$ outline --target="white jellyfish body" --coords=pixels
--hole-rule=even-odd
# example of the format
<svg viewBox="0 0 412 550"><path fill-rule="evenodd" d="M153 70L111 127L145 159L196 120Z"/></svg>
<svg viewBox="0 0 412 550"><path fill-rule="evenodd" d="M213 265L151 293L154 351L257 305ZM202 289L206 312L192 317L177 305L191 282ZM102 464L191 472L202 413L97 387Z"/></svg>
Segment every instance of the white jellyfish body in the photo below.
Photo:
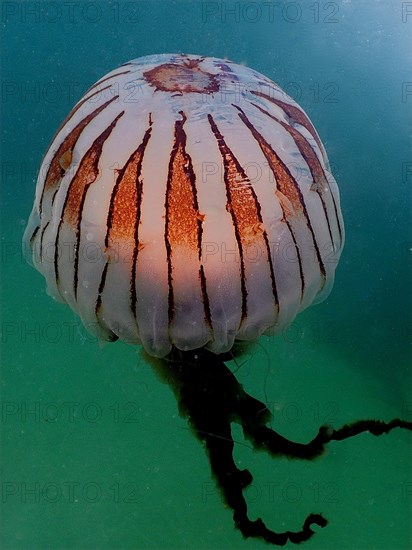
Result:
<svg viewBox="0 0 412 550"><path fill-rule="evenodd" d="M59 128L44 158L38 177L35 202L22 244L35 268L45 276L50 295L68 304L101 339L141 343L150 355L164 357L174 346L185 351L205 347L217 354L230 350L235 340L254 340L264 333L279 333L307 306L326 297L333 284L334 272L345 240L337 185L331 173L324 148L307 115L280 87L259 73L226 60L191 55L163 54L136 59L109 73L88 90Z"/></svg>

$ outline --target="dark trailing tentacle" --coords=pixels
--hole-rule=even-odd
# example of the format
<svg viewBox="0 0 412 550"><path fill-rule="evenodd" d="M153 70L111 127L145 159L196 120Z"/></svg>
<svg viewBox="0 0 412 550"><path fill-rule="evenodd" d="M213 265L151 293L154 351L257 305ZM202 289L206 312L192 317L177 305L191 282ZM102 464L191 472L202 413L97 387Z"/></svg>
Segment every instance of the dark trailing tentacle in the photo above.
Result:
<svg viewBox="0 0 412 550"><path fill-rule="evenodd" d="M329 431L328 439L324 441L327 442L333 440L343 440L367 431L371 433L372 435L377 436L387 433L396 428L400 428L412 430L412 422L404 421L400 419L394 419L387 423L382 421L372 420L361 420L350 424L344 425L341 429Z"/></svg>
<svg viewBox="0 0 412 550"><path fill-rule="evenodd" d="M412 422L395 419L387 423L375 420L362 420L346 425L336 430L327 425L321 426L315 438L307 443L297 443L287 439L265 425L266 420L258 419L258 410L262 410L262 404L245 393L242 405L242 413L240 421L246 438L250 440L255 449L265 450L273 456L285 456L289 458L297 458L310 460L322 455L326 448L326 444L332 441L339 441L353 437L361 433L369 432L373 435L378 436L387 433L396 428L412 430Z"/></svg>
<svg viewBox="0 0 412 550"><path fill-rule="evenodd" d="M388 432L397 427L412 430L412 423L396 419L387 423L374 420L364 420L348 424L336 430L329 426L322 426L314 439L306 444L290 441L267 426L272 417L271 413L263 403L246 393L224 362L231 358L227 356L217 356L203 349L183 353L175 349L166 360L150 360L160 378L171 387L176 396L181 416L187 419L192 431L205 446L212 471L225 502L232 510L235 524L244 537L260 538L271 544L283 546L289 541L293 543L301 543L311 538L314 533L312 525L323 527L327 525L327 520L320 514L310 514L306 519L301 530L296 532L277 533L267 528L262 519L250 520L243 491L253 480L252 474L246 469L238 470L233 457L234 442L231 431L231 423L235 422L241 425L245 436L252 444L255 449L265 450L272 456L285 456L289 458L313 459L324 452L326 443L346 439L367 431L376 436Z"/></svg>

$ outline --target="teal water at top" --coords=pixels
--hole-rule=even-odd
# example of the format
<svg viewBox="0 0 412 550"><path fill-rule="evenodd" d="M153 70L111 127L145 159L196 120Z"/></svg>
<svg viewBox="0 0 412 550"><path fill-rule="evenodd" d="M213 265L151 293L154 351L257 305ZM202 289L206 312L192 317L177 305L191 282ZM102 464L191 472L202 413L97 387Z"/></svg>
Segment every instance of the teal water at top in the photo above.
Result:
<svg viewBox="0 0 412 550"><path fill-rule="evenodd" d="M323 2L6 2L2 2L2 156L1 209L2 248L1 275L2 312L2 527L0 546L5 549L230 549L267 547L262 543L244 540L233 527L231 513L221 505L203 450L179 416L173 394L155 375L138 350L120 343L99 345L67 308L46 296L43 278L23 261L20 251L21 238L33 201L36 174L44 153L59 124L90 85L121 63L151 53L180 52L228 58L262 72L285 89L307 112L323 140L339 186L347 240L333 290L326 302L303 313L282 336L263 339L232 366L247 391L268 404L277 430L295 440L308 441L325 421L338 426L360 418L411 418L410 376L411 304L411 234L410 186L412 179L409 136L411 119L412 77L409 59L412 11L408 2L351 1ZM254 471L254 483L246 493L251 517L262 516L273 530L298 529L309 512L323 512L331 523L304 546L309 549L410 549L410 434L398 431L377 439L367 435L331 445L326 455L312 463L287 462L252 453L239 430L234 426L236 462Z"/></svg>

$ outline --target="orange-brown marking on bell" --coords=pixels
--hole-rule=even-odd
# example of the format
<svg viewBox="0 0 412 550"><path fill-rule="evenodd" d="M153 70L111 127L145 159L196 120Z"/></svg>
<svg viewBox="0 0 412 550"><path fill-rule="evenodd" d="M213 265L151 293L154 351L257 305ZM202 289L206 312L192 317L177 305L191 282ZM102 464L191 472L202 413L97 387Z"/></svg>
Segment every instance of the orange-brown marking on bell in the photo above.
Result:
<svg viewBox="0 0 412 550"><path fill-rule="evenodd" d="M67 171L71 164L73 156L73 152L72 149L68 149L60 158L59 160L59 164L63 171Z"/></svg>
<svg viewBox="0 0 412 550"><path fill-rule="evenodd" d="M149 112L149 125L138 148L131 154L123 167L119 171L112 192L107 219L107 229L105 239L105 244L108 264L112 262L112 257L115 258L118 253L122 254L123 260L130 261L130 306L132 313L136 317L136 262L139 251L143 249L145 245L139 241L139 228L141 213L141 206L143 191L143 181L141 177L141 173L144 154L152 132L152 116ZM105 279L101 279L100 294L104 291Z"/></svg>
<svg viewBox="0 0 412 550"><path fill-rule="evenodd" d="M222 135L219 131L211 115L208 116L214 133L217 139L219 147L223 160L225 172L225 180L227 188L227 195L228 201L226 207L229 212L235 217L239 236L244 246L251 245L257 239L261 239L263 234L263 225L256 195L250 181L236 157L227 145Z"/></svg>
<svg viewBox="0 0 412 550"><path fill-rule="evenodd" d="M255 128L240 108L235 106L240 111L239 116L244 123L248 127L258 143L276 179L276 191L280 192L278 197L287 214L297 216L304 214L304 207L303 198L298 185L294 178L286 166L271 146Z"/></svg>
<svg viewBox="0 0 412 550"><path fill-rule="evenodd" d="M59 245L59 234L62 221L72 226L75 231L76 237L74 264L73 289L75 298L77 299L78 276L82 214L88 188L97 178L99 171L98 166L104 143L106 142L118 121L123 115L125 111L121 111L111 123L96 139L81 161L79 168L71 182L69 188L64 205L62 219L59 225L57 237L57 242ZM58 283L58 271L55 267L56 280ZM58 258L55 257L55 266L58 262ZM56 251L59 249L57 245Z"/></svg>
<svg viewBox="0 0 412 550"><path fill-rule="evenodd" d="M257 96L267 100L275 104L281 108L294 123L297 123L306 128L315 140L323 156L323 148L319 138L313 126L307 116L297 107L262 92L255 91L251 91L251 93Z"/></svg>
<svg viewBox="0 0 412 550"><path fill-rule="evenodd" d="M188 160L184 150L182 141L178 139L177 146L174 156L168 189L167 206L168 230L168 240L170 244L172 253L175 247L183 248L194 253L198 256L198 222L199 224L198 210L195 206L192 184L192 175L190 172Z"/></svg>
<svg viewBox="0 0 412 550"><path fill-rule="evenodd" d="M312 238L321 275L321 282L320 289L322 289L326 281L326 273L325 268L306 207L303 197L298 184L286 166L271 146L252 124L240 107L233 105L239 112L238 114L243 123L248 127L261 149L268 162L270 168L275 176L276 184L276 193L284 213L287 223L291 222L293 218L302 217L305 221ZM293 216L289 215L293 212Z"/></svg>
<svg viewBox="0 0 412 550"><path fill-rule="evenodd" d="M169 324L174 316L173 263L175 261L174 254L177 250L187 256L187 262L197 261L206 323L211 327L211 317L209 301L207 293L205 274L201 263L202 233L202 224L204 216L199 212L196 185L196 178L191 158L186 151L186 134L183 127L187 118L184 113L180 112L182 119L175 122L175 139L169 163L165 205L165 243L167 252L169 293L168 304Z"/></svg>
<svg viewBox="0 0 412 550"><path fill-rule="evenodd" d="M170 92L191 93L211 93L219 91L219 83L217 75L212 74L202 70L200 66L202 59L184 60L181 64L177 63L167 63L157 66L150 70L143 73L143 75L149 84L153 86L158 90Z"/></svg>
<svg viewBox="0 0 412 550"><path fill-rule="evenodd" d="M336 201L331 191L323 168L315 151L305 137L295 128L274 116L256 104L251 103L264 114L281 125L293 138L300 152L308 165L310 171L314 182L311 187L311 190L315 191L320 197L327 222L330 239L332 244L334 243L325 201L324 195L328 189L331 194L332 202L334 207L335 215L339 233L340 242L342 242L342 230L338 215Z"/></svg>
<svg viewBox="0 0 412 550"><path fill-rule="evenodd" d="M53 194L60 185L61 180L72 161L73 150L80 135L86 126L102 111L119 96L115 96L84 118L66 137L60 145L51 160L46 176L40 203L40 214L42 210L42 206L45 194L53 192Z"/></svg>
<svg viewBox="0 0 412 550"><path fill-rule="evenodd" d="M328 185L324 171L315 152L305 137L295 128L276 117L255 103L252 103L257 109L280 125L291 135L303 157L307 163L316 185L316 190L320 193L324 193L325 189Z"/></svg>
<svg viewBox="0 0 412 550"><path fill-rule="evenodd" d="M79 167L70 184L63 210L63 220L77 230L80 218L86 189L92 183L96 180L99 173L98 165L104 143L109 136L119 119L124 114L123 110L93 143L81 160Z"/></svg>
<svg viewBox="0 0 412 550"><path fill-rule="evenodd" d="M142 151L136 150L131 156L124 169L119 173L116 190L111 207L110 229L109 227L108 237L111 244L123 239L130 240L134 239L134 227L136 219L138 204L137 190L138 168L142 155Z"/></svg>
<svg viewBox="0 0 412 550"><path fill-rule="evenodd" d="M285 196L278 188L275 190L275 194L281 206L283 213L283 221L292 217L295 213L294 209L287 196Z"/></svg>
<svg viewBox="0 0 412 550"><path fill-rule="evenodd" d="M56 244L54 258L54 269L56 285L59 290L60 283L59 272L60 244L60 233L63 223L67 223L74 230L76 239L74 250L75 253L73 265L73 290L75 298L77 298L78 270L80 237L80 230L84 203L89 185L95 181L99 172L98 165L104 143L109 137L118 120L122 117L125 111L121 111L112 122L95 140L80 162L79 168L70 183L66 194L62 212L62 216L59 223L56 236Z"/></svg>
<svg viewBox="0 0 412 550"><path fill-rule="evenodd" d="M256 195L250 181L236 157L227 145L212 116L209 113L208 117L211 128L217 140L224 166L224 177L227 195L227 210L231 213L240 254L241 266L242 308L242 321L247 315L247 303L246 276L244 264L244 256L247 252L247 247L254 245L265 254L269 265L273 292L277 309L278 307L278 300L273 268L266 231L264 229L260 206Z"/></svg>

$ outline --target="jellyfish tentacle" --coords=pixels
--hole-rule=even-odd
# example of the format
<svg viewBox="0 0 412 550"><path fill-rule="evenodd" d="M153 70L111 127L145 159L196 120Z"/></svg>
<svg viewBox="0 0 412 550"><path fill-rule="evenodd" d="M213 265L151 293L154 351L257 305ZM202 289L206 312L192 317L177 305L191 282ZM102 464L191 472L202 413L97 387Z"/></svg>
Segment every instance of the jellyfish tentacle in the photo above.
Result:
<svg viewBox="0 0 412 550"><path fill-rule="evenodd" d="M322 455L328 443L335 440L339 441L353 437L361 433L368 432L375 436L380 436L396 428L412 430L412 422L405 421L397 418L387 422L376 420L359 420L336 429L328 425L324 425L320 427L317 435L307 443L294 442L284 437L266 425L272 417L271 412L263 403L246 393L240 384L238 384L238 406L236 412L236 419L242 427L244 435L252 444L255 449L265 450L272 456L285 456L289 458L297 458L310 460Z"/></svg>
<svg viewBox="0 0 412 550"><path fill-rule="evenodd" d="M234 442L231 430L231 422L237 423L242 427L244 435L252 444L255 449L263 450L272 456L281 456L311 460L323 453L328 443L349 438L364 432L369 432L376 436L386 433L396 428L412 429L412 423L397 419L387 423L375 420L363 420L348 424L336 430L330 426L321 426L316 437L307 443L292 442L266 425L273 417L266 405L248 394L224 362L224 358L202 349L189 352L179 352L175 349L173 354L166 359L154 363L155 370L163 381L169 385L175 394L181 416L186 418L191 429L198 439L204 444L209 460L211 470L224 500L233 512L234 523L244 536L262 539L271 544L282 546L288 542L299 543L306 541L314 535L313 526L325 527L328 521L320 514L310 514L306 519L300 531L277 533L269 529L261 519L251 520L248 516L247 504L243 492L253 479L252 475L247 469L241 470L237 467L233 456Z"/></svg>
<svg viewBox="0 0 412 550"><path fill-rule="evenodd" d="M247 469L241 470L237 468L233 456L234 443L231 433L230 421L215 423L206 416L190 416L189 423L200 439L204 441L209 458L211 469L225 502L233 511L233 516L235 524L244 537L260 538L275 545L284 546L287 542L298 543L306 541L313 536L314 532L310 527L314 524L324 528L328 521L320 514L312 514L307 517L301 531L278 533L269 529L260 517L253 521L249 519L246 501L242 491L252 482L253 476Z"/></svg>
<svg viewBox="0 0 412 550"><path fill-rule="evenodd" d="M375 436L379 436L388 433L394 429L397 428L412 430L412 422L405 421L397 418L387 422L376 420L360 420L346 425L336 430L324 425L319 432L317 438L322 439L323 437L323 444L333 440L339 441L353 437L361 433L368 432ZM321 436L320 436L322 428L324 429Z"/></svg>
<svg viewBox="0 0 412 550"><path fill-rule="evenodd" d="M375 436L379 436L388 433L396 428L412 430L412 422L405 421L397 418L387 422L376 420L360 420L346 425L336 430L327 425L321 426L316 437L307 443L300 443L291 441L265 425L265 421L261 422L257 416L251 416L255 408L256 400L245 393L240 420L245 437L251 441L255 449L265 450L273 456L285 456L289 458L297 458L311 460L323 454L328 443L332 441L339 441L350 438L362 433L368 432Z"/></svg>
<svg viewBox="0 0 412 550"><path fill-rule="evenodd" d="M330 431L330 427L322 427L316 437L308 443L300 443L292 441L284 437L271 428L266 425L272 417L272 413L269 410L263 403L246 393L239 383L238 409L237 412L237 420L242 427L244 435L252 444L255 449L264 450L273 456L285 456L289 458L293 458L312 459L323 454L325 449L324 445L326 434Z"/></svg>
<svg viewBox="0 0 412 550"><path fill-rule="evenodd" d="M251 521L248 516L247 504L242 491L253 481L253 476L247 469L241 470L237 468L233 458L234 442L231 433L230 422L218 425L213 424L198 418L190 417L189 423L200 439L204 441L209 459L212 472L225 502L233 511L234 522L244 537L260 538L275 545L284 546L287 542L298 543L306 541L313 536L314 532L310 527L314 524L324 528L328 521L320 514L312 514L307 517L301 531L278 533L269 529L261 518Z"/></svg>
<svg viewBox="0 0 412 550"><path fill-rule="evenodd" d="M309 540L315 533L311 527L315 524L321 527L327 526L328 521L320 514L310 514L306 519L303 525L302 530L297 532L287 531L283 533L277 533L267 528L264 522L259 518L253 521L248 518L247 514L241 515L234 511L234 522L245 538L251 537L256 538L260 538L269 543L280 546L284 546L289 541L296 544Z"/></svg>
<svg viewBox="0 0 412 550"><path fill-rule="evenodd" d="M236 465L233 454L234 442L231 430L231 422L246 424L247 413L252 411L249 430L252 431L252 424L263 425L270 420L271 414L264 404L247 394L220 357L204 350L198 350L194 352L184 352L180 357L175 355L167 360L153 363L156 371L160 378L169 385L176 395L181 416L186 418L192 431L205 446L213 476L225 502L232 511L235 525L245 537L259 538L271 544L282 546L288 542L299 543L307 540L313 536L313 525L324 527L328 521L320 514L311 514L306 518L300 531L289 531L278 533L269 529L262 519L251 520L248 516L247 504L243 491L253 480L253 476L248 469L240 470Z"/></svg>

